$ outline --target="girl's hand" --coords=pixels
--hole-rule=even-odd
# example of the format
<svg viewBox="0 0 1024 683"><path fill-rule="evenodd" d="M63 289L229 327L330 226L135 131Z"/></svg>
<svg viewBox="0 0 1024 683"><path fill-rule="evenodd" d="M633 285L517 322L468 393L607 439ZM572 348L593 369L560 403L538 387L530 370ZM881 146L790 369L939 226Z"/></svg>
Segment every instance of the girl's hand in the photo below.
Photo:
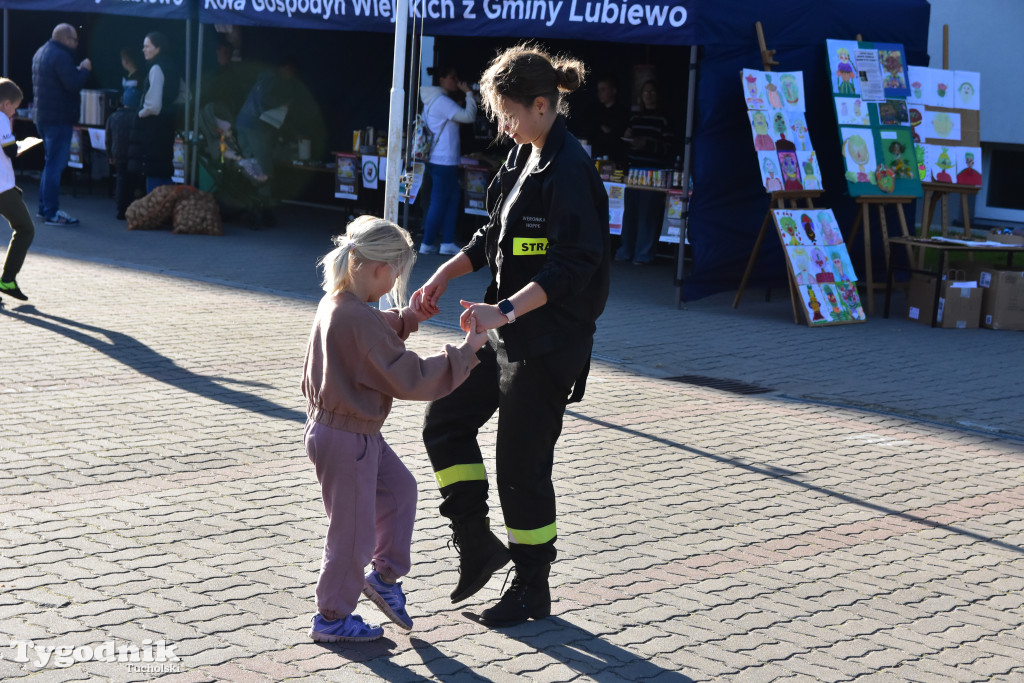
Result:
<svg viewBox="0 0 1024 683"><path fill-rule="evenodd" d="M418 324L430 319L434 315L423 307L423 298L422 289L414 292L409 301L409 309L416 318Z"/></svg>
<svg viewBox="0 0 1024 683"><path fill-rule="evenodd" d="M488 338L486 331L480 328L477 319L471 316L468 320L468 324L469 328L465 339L466 344L475 351L479 351L486 343Z"/></svg>
<svg viewBox="0 0 1024 683"><path fill-rule="evenodd" d="M509 322L506 316L499 310L497 306L480 303L469 302L462 300L461 305L466 309L460 317L460 327L465 331L470 331L470 321L474 320L478 329L482 331L498 328Z"/></svg>
<svg viewBox="0 0 1024 683"><path fill-rule="evenodd" d="M439 300L446 290L448 285L448 279L441 270L437 270L430 278L420 289L415 292L413 296L420 295L422 309L431 317L439 312Z"/></svg>

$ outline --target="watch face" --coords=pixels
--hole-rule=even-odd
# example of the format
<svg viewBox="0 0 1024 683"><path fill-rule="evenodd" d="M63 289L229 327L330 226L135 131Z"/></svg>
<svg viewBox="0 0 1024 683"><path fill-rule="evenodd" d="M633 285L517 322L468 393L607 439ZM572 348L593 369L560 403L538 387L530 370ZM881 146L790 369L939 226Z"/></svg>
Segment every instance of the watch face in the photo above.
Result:
<svg viewBox="0 0 1024 683"><path fill-rule="evenodd" d="M498 305L499 309L503 314L507 315L513 312L514 308L512 304L507 299L501 301Z"/></svg>

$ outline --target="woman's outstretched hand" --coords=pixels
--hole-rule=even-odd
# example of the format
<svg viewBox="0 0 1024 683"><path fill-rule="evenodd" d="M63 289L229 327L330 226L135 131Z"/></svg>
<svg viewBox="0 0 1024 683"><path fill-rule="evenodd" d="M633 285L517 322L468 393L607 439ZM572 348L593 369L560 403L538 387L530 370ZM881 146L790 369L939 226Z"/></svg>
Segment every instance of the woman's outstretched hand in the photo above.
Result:
<svg viewBox="0 0 1024 683"><path fill-rule="evenodd" d="M484 331L498 328L507 323L508 319L496 306L482 303L477 303L460 300L461 305L466 309L460 316L460 325L461 329L468 332L470 328L470 320L475 320L478 329Z"/></svg>

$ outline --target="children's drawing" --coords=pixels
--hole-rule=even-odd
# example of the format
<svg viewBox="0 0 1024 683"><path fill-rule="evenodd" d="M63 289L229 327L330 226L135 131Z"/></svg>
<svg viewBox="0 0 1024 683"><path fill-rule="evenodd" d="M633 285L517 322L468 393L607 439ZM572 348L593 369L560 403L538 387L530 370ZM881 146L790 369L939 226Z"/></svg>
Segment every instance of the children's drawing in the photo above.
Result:
<svg viewBox="0 0 1024 683"><path fill-rule="evenodd" d="M775 149L779 151L795 151L796 147L794 143L786 137L789 125L785 114L782 111L773 113L772 125L773 131L773 140L775 144Z"/></svg>
<svg viewBox="0 0 1024 683"><path fill-rule="evenodd" d="M833 85L832 91L837 94L844 95L860 95L859 81L855 64L852 55L858 47L856 41L827 40L826 42L831 70Z"/></svg>
<svg viewBox="0 0 1024 683"><path fill-rule="evenodd" d="M941 111L934 112L930 111L925 111L925 138L936 138L946 140L960 140L961 136L961 119L960 114Z"/></svg>
<svg viewBox="0 0 1024 683"><path fill-rule="evenodd" d="M804 189L799 167L799 162L795 151L779 151L778 155L780 163L785 190L800 190Z"/></svg>
<svg viewBox="0 0 1024 683"><path fill-rule="evenodd" d="M810 151L812 147L805 122L803 112L797 113L790 113L788 119L789 127L793 134L792 140L795 146L797 151Z"/></svg>
<svg viewBox="0 0 1024 683"><path fill-rule="evenodd" d="M814 285L808 284L804 287L800 288L801 293L808 316L809 321L811 325L832 321L822 311L822 306L821 301L825 298L820 288Z"/></svg>
<svg viewBox="0 0 1024 683"><path fill-rule="evenodd" d="M770 192L783 190L783 183L779 171L777 155L773 152L757 152L762 178L763 186Z"/></svg>
<svg viewBox="0 0 1024 683"><path fill-rule="evenodd" d="M811 249L810 256L815 282L820 284L825 283L835 282L836 278L832 269L832 265L825 253L822 249L816 247Z"/></svg>
<svg viewBox="0 0 1024 683"><path fill-rule="evenodd" d="M887 100L877 105L880 125L885 126L909 125L909 113L907 103L903 100Z"/></svg>
<svg viewBox="0 0 1024 683"><path fill-rule="evenodd" d="M924 182L928 177L928 171L927 160L926 158L928 145L921 144L919 141L915 141L914 146L914 151L918 169L919 179Z"/></svg>
<svg viewBox="0 0 1024 683"><path fill-rule="evenodd" d="M803 246L788 246L786 249L791 264L794 277L797 284L804 285L815 283L815 278L811 271L811 263L809 254L807 248Z"/></svg>
<svg viewBox="0 0 1024 683"><path fill-rule="evenodd" d="M909 116L909 121L912 132L912 139L914 143L922 143L921 134L921 127L924 121L923 106L912 106L908 108Z"/></svg>
<svg viewBox="0 0 1024 683"><path fill-rule="evenodd" d="M840 132L843 140L842 150L846 167L846 179L852 183L875 183L874 171L876 166L872 139L870 130L852 128L841 128Z"/></svg>
<svg viewBox="0 0 1024 683"><path fill-rule="evenodd" d="M981 161L981 148L972 148L965 147L961 148L956 148L956 166L959 170L956 177L956 183L966 185L981 186L983 179Z"/></svg>
<svg viewBox="0 0 1024 683"><path fill-rule="evenodd" d="M817 212L817 221L820 228L824 244L828 246L842 244L843 240L841 233L836 226L836 220L831 209Z"/></svg>
<svg viewBox="0 0 1024 683"><path fill-rule="evenodd" d="M759 151L775 151L775 144L773 139L769 133L769 126L767 117L764 111L758 110L748 111L748 116L751 123L755 149Z"/></svg>
<svg viewBox="0 0 1024 683"><path fill-rule="evenodd" d="M908 78L909 92L906 100L908 104L925 104L925 94L929 87L931 70L926 67L912 66L908 66Z"/></svg>
<svg viewBox="0 0 1024 683"><path fill-rule="evenodd" d="M929 86L929 90L925 93L925 104L934 107L954 107L955 72L949 70L931 69Z"/></svg>
<svg viewBox="0 0 1024 683"><path fill-rule="evenodd" d="M803 94L804 90L803 85L802 72L787 72L779 75L779 80L781 85L785 108L792 111L805 111L804 99Z"/></svg>
<svg viewBox="0 0 1024 683"><path fill-rule="evenodd" d="M956 168L955 162L949 153L949 148L944 146L936 145L926 145L926 158L932 180L935 182L946 183L954 183L955 168ZM949 174L951 169L953 169L953 175Z"/></svg>
<svg viewBox="0 0 1024 683"><path fill-rule="evenodd" d="M826 248L827 255L832 265L832 272L834 273L836 281L856 281L857 278L845 244L840 243Z"/></svg>
<svg viewBox="0 0 1024 683"><path fill-rule="evenodd" d="M837 284L842 301L850 312L853 320L858 320L862 321L866 319L860 299L854 282L850 281L844 281Z"/></svg>
<svg viewBox="0 0 1024 683"><path fill-rule="evenodd" d="M821 288L824 295L829 316L833 322L846 322L852 320L852 315L838 295L838 286L835 284L823 284Z"/></svg>
<svg viewBox="0 0 1024 683"><path fill-rule="evenodd" d="M892 171L895 179L910 179L915 177L917 162L914 150L911 131L905 129L897 130L884 130L880 132L880 138L884 165Z"/></svg>
<svg viewBox="0 0 1024 683"><path fill-rule="evenodd" d="M879 164L875 171L876 184L879 190L886 193L892 193L895 188L895 176L893 171L883 164Z"/></svg>
<svg viewBox="0 0 1024 683"><path fill-rule="evenodd" d="M879 59L883 73L883 82L886 98L895 97L904 98L909 94L908 79L903 46L898 44L875 43L879 53Z"/></svg>
<svg viewBox="0 0 1024 683"><path fill-rule="evenodd" d="M955 71L954 82L956 85L955 103L953 106L963 109L976 110L980 109L980 73L975 72Z"/></svg>
<svg viewBox="0 0 1024 683"><path fill-rule="evenodd" d="M811 245L815 245L818 237L812 217L807 213L801 213L800 217L801 227L803 231L803 234Z"/></svg>
<svg viewBox="0 0 1024 683"><path fill-rule="evenodd" d="M861 125L866 126L870 125L870 118L867 104L859 97L835 97L834 100L836 111L837 121L839 125Z"/></svg>
<svg viewBox="0 0 1024 683"><path fill-rule="evenodd" d="M784 246L800 246L802 243L802 235L799 233L796 221L791 212L779 210L774 210L776 224L778 227Z"/></svg>
<svg viewBox="0 0 1024 683"><path fill-rule="evenodd" d="M777 110L783 107L782 99L778 87L773 81L773 74L769 73L764 73L765 83L766 81L765 90L769 108Z"/></svg>
<svg viewBox="0 0 1024 683"><path fill-rule="evenodd" d="M762 94L760 86L759 77L761 72L749 69L743 69L741 78L743 83L745 100L748 109L762 109L766 108L767 104Z"/></svg>
<svg viewBox="0 0 1024 683"><path fill-rule="evenodd" d="M801 151L796 152L797 156L802 172L804 189L811 190L819 190L823 188L820 178L821 174L815 151L812 150L807 152Z"/></svg>

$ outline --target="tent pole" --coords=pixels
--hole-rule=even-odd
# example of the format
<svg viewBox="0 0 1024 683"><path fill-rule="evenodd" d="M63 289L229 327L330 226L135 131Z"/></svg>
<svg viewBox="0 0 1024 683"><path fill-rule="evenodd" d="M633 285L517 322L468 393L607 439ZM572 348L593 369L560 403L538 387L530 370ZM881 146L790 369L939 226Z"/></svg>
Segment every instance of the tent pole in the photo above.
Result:
<svg viewBox="0 0 1024 683"><path fill-rule="evenodd" d="M678 309L682 306L684 273L685 252L690 212L690 196L689 192L692 163L692 141L695 112L695 98L699 56L698 46L692 45L690 51L685 141L683 166L682 185L684 206L682 226L680 232L680 239L676 261L676 305Z"/></svg>
<svg viewBox="0 0 1024 683"><path fill-rule="evenodd" d="M8 53L9 49L9 10L5 8L3 11L3 42L4 46L3 51L3 75L6 76L9 74L9 68L8 63L9 57Z"/></svg>
<svg viewBox="0 0 1024 683"><path fill-rule="evenodd" d="M192 41L192 21L191 16L186 22L185 67L185 88L186 98L184 106L184 154L185 154L183 171L185 184L190 184L192 179L190 175L190 161L193 156L192 145L192 139L191 114L189 105L192 94L191 84L192 78L191 69L192 55L191 51Z"/></svg>
<svg viewBox="0 0 1024 683"><path fill-rule="evenodd" d="M392 87L391 91L384 210L384 218L395 223L398 219L398 193L402 162L402 152L403 124L405 100L404 79L409 8L409 0L395 0L395 21Z"/></svg>
<svg viewBox="0 0 1024 683"><path fill-rule="evenodd" d="M195 81L196 85L196 89L194 97L194 115L192 119L193 126L189 130L189 136L191 144L190 169L190 177L194 186L198 187L197 167L198 161L198 155L197 151L199 142L198 137L198 126L200 102L200 89L202 85L202 76L201 72L202 64L203 40L203 27L201 22L198 29L197 42L196 73Z"/></svg>

